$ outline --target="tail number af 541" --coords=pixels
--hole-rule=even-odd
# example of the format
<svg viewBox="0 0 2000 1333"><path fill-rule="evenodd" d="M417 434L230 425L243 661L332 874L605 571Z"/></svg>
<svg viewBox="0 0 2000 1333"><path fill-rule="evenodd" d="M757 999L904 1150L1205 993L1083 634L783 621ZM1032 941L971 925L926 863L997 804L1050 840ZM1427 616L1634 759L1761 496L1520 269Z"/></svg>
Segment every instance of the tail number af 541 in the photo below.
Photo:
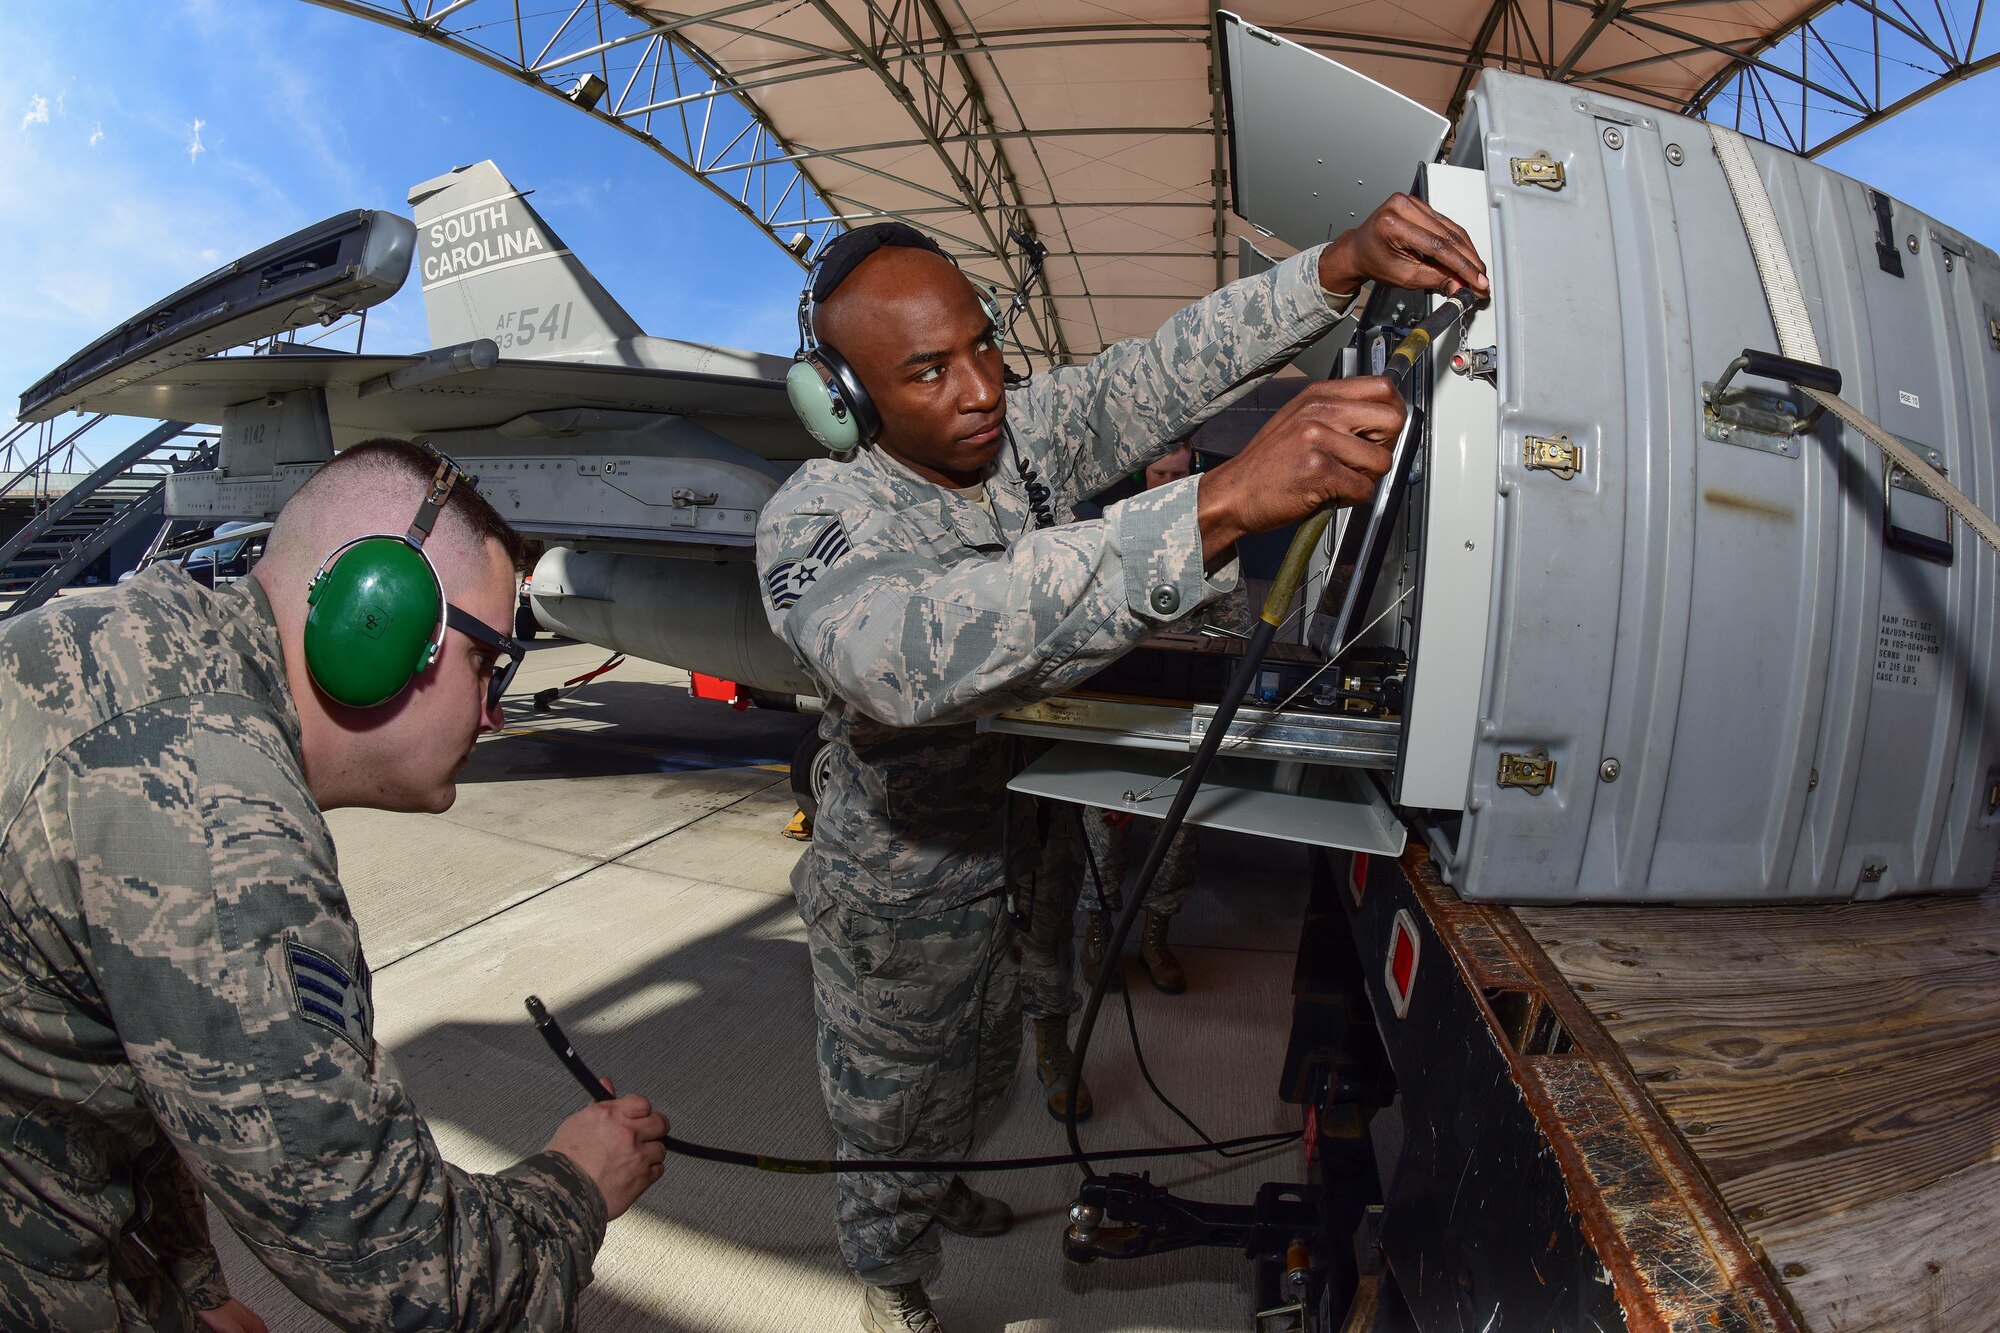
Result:
<svg viewBox="0 0 2000 1333"><path fill-rule="evenodd" d="M530 345L539 337L555 341L567 336L574 305L574 301L564 301L545 307L528 307L503 313L497 322L492 335L494 342L503 350Z"/></svg>

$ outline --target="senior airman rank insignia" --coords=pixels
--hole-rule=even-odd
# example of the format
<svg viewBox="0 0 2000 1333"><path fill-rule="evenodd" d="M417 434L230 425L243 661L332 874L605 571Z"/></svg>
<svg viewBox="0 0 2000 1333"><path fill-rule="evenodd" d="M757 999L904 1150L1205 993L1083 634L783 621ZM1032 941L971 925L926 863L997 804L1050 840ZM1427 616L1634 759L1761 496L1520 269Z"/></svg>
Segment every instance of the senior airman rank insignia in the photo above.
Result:
<svg viewBox="0 0 2000 1333"><path fill-rule="evenodd" d="M805 592L829 567L848 554L852 548L840 519L834 518L819 534L804 557L778 563L766 574L766 588L775 609L786 610L798 602Z"/></svg>
<svg viewBox="0 0 2000 1333"><path fill-rule="evenodd" d="M358 976L323 953L293 941L286 945L286 962L294 993L295 1008L305 1020L331 1030L349 1041L364 1057L372 1058L372 990L365 963L361 964Z"/></svg>

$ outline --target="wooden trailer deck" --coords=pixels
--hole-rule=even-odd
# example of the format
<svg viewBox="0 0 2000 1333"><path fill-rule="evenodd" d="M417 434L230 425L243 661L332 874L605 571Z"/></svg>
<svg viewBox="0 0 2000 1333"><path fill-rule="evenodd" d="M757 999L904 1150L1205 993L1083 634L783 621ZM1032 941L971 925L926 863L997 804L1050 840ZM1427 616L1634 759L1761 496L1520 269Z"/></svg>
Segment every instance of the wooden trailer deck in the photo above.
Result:
<svg viewBox="0 0 2000 1333"><path fill-rule="evenodd" d="M1493 1326L1914 1333L2000 1330L2000 896L1724 909L1653 906L1513 908L1467 905L1440 882L1429 856L1414 845L1398 863L1330 862L1358 946L1414 1139L1390 1192L1384 1251L1420 1328L1492 1317ZM1411 980L1403 1013L1389 1017L1398 934L1415 929L1402 948Z"/></svg>
<svg viewBox="0 0 2000 1333"><path fill-rule="evenodd" d="M1732 909L1613 907L1516 909L1515 915L1612 1040L1782 1286L1801 1322L1815 1331L2000 1329L2000 897Z"/></svg>

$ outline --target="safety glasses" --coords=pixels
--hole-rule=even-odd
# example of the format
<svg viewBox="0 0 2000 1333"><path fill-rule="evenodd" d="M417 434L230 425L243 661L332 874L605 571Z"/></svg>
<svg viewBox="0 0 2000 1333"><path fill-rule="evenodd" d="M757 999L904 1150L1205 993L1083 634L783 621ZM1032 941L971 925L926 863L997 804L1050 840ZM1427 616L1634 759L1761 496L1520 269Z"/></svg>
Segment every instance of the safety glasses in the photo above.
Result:
<svg viewBox="0 0 2000 1333"><path fill-rule="evenodd" d="M521 641L503 634L453 605L446 604L446 625L492 651L493 659L485 703L488 712L496 709L519 667L527 646Z"/></svg>

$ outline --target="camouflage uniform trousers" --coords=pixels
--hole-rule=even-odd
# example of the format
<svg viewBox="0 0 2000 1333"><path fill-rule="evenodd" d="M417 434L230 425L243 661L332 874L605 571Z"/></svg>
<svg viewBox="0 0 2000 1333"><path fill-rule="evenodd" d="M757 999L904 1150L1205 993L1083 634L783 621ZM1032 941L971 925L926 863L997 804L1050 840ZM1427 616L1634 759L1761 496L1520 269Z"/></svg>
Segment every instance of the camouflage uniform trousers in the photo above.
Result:
<svg viewBox="0 0 2000 1333"><path fill-rule="evenodd" d="M1029 883L1015 886L1019 899L1028 905L1028 928L1022 940L1021 980L1024 1012L1031 1018L1068 1016L1081 1006L1076 981L1076 914L1084 873L1083 830L1078 815L1090 819L1096 812L1067 802L1040 799L1036 804L1036 831L1040 838Z"/></svg>
<svg viewBox="0 0 2000 1333"><path fill-rule="evenodd" d="M1117 895L1127 873L1144 857L1160 821L1128 818L1109 824L1104 817L1118 812L1044 801L1045 834L1029 896L1029 931L1023 942L1022 984L1025 1010L1032 1017L1068 1016L1082 1007L1076 964L1076 913L1080 904L1087 912L1099 910L1096 876ZM1146 909L1168 916L1179 912L1192 890L1196 855L1195 830L1184 826L1174 839L1146 900Z"/></svg>
<svg viewBox="0 0 2000 1333"><path fill-rule="evenodd" d="M1004 896L997 893L933 916L876 917L833 903L807 923L823 1091L843 1158L963 1158L972 1146L976 1126L990 1116L1010 1084L1022 1044L1019 976L1014 925ZM941 1266L941 1237L933 1222L953 1178L950 1172L860 1172L839 1175L835 1225L844 1260L862 1282L878 1286L930 1280Z"/></svg>

